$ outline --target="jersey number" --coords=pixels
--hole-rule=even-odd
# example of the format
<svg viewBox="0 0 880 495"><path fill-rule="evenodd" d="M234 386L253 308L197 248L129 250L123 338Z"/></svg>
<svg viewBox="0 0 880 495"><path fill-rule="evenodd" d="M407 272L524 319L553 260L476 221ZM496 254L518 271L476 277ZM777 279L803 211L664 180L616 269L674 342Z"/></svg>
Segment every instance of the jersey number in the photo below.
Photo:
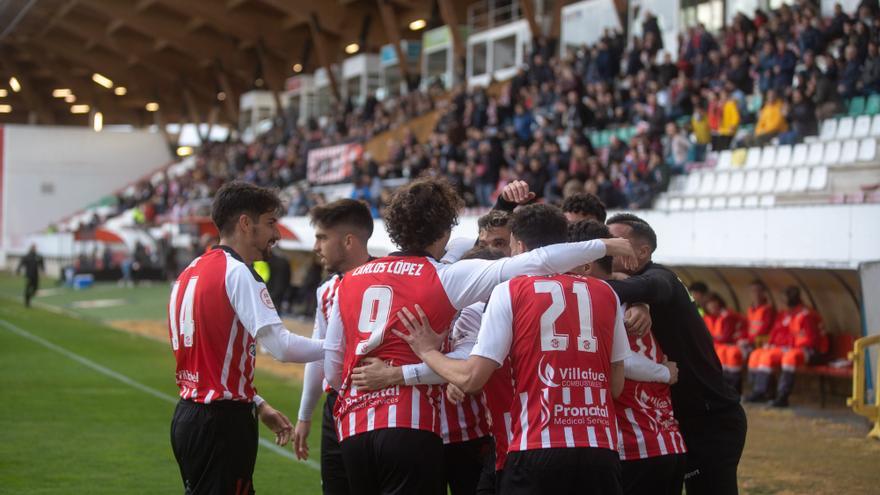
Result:
<svg viewBox="0 0 880 495"><path fill-rule="evenodd" d="M557 333L555 323L566 309L566 301L564 296L562 284L556 281L538 281L534 284L535 294L551 294L551 304L543 314L540 319L541 347L542 351L566 351L569 346L569 335ZM584 352L597 352L597 340L593 334L593 327L590 298L586 284L576 282L571 289L577 298L579 330L577 341L577 350Z"/></svg>
<svg viewBox="0 0 880 495"><path fill-rule="evenodd" d="M179 282L175 283L172 290L169 307L169 318L171 329L171 338L173 350L178 350L179 346L179 334L183 339L183 343L184 347L192 347L195 328L195 323L193 314L194 298L198 277L192 277L188 282L184 293L180 308L180 313L178 316L177 307L177 298L179 286Z"/></svg>
<svg viewBox="0 0 880 495"><path fill-rule="evenodd" d="M370 286L364 293L362 297L362 305L358 321L358 332L369 334L368 338L358 343L356 347L356 355L366 355L382 343L387 324L389 319L393 296L393 288L386 286Z"/></svg>

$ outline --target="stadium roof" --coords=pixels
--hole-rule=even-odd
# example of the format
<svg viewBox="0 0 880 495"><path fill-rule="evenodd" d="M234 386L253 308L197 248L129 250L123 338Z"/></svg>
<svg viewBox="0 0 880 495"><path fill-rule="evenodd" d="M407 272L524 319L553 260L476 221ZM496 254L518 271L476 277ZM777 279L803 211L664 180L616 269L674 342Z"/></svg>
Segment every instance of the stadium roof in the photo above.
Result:
<svg viewBox="0 0 880 495"><path fill-rule="evenodd" d="M146 125L165 122L236 122L240 94L254 88L283 90L284 81L297 69L306 73L346 58L345 47L356 42L362 52L375 52L395 38L420 38L422 33L409 30L409 23L422 18L430 27L444 24L439 13L449 7L462 22L467 0L11 0L0 0L0 123L89 124L88 110L72 105L87 105L102 112L105 124Z"/></svg>

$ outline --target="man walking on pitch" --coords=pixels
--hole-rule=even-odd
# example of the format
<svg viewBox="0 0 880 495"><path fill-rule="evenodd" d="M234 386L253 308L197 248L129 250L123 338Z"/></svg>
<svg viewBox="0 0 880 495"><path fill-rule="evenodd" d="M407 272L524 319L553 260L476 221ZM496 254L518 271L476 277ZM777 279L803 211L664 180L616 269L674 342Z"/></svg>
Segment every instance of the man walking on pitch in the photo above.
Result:
<svg viewBox="0 0 880 495"><path fill-rule="evenodd" d="M43 258L36 252L36 246L32 244L29 249L27 254L21 259L16 269L16 275L23 270L25 274L26 284L24 294L24 302L26 307L30 307L31 301L38 289L39 283L39 276L40 272L45 270Z"/></svg>
<svg viewBox="0 0 880 495"><path fill-rule="evenodd" d="M276 434L276 443L283 445L288 442L293 428L288 419L257 395L253 382L257 340L276 360L288 362L318 361L323 355L322 342L291 334L283 325L265 285L252 268L253 261L266 259L272 246L281 237L277 225L281 202L273 191L235 180L221 187L214 198L212 218L220 233L220 244L195 260L180 274L171 291L168 320L170 339L176 362L176 380L181 398L175 410L171 427L172 448L180 469L186 494L205 494L254 493L252 478L258 445L257 417Z"/></svg>
<svg viewBox="0 0 880 495"><path fill-rule="evenodd" d="M327 320L339 283L345 273L371 260L366 245L373 232L373 218L366 203L350 199L341 199L330 204L314 207L310 213L312 223L316 229L314 250L324 267L333 275L318 288L313 339L324 339L326 332ZM299 459L307 459L309 454L307 440L311 426L312 415L323 391L328 392L322 414L321 437L321 470L322 490L325 495L349 494L349 487L332 413L338 396L337 392L329 386L324 378L324 359L306 364L304 373L303 388L297 422L294 431L294 451Z"/></svg>

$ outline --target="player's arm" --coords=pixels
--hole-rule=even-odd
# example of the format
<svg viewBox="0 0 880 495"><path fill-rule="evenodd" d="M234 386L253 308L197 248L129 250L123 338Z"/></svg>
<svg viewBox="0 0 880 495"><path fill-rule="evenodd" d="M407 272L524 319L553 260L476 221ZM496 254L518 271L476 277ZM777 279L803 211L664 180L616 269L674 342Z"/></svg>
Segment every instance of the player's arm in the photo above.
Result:
<svg viewBox="0 0 880 495"><path fill-rule="evenodd" d="M450 264L459 261L467 251L474 247L476 240L472 238L454 238L447 243L445 254L441 260L441 262Z"/></svg>
<svg viewBox="0 0 880 495"><path fill-rule="evenodd" d="M662 364L656 362L639 353L633 352L629 357L624 360L624 375L626 379L643 382L651 382L673 384L677 381L677 366L675 362L668 361Z"/></svg>
<svg viewBox="0 0 880 495"><path fill-rule="evenodd" d="M623 303L630 304L636 303L661 304L668 302L672 297L674 290L672 276L663 270L649 270L648 272L630 277L624 280L609 280L608 283Z"/></svg>
<svg viewBox="0 0 880 495"><path fill-rule="evenodd" d="M610 359L611 363L611 385L612 395L615 399L619 397L623 390L625 379L625 360L629 358L632 354L630 349L629 342L624 323L623 312L618 300L613 336L613 340Z"/></svg>
<svg viewBox="0 0 880 495"><path fill-rule="evenodd" d="M314 410L323 392L322 388L324 376L324 360L322 359L305 364L303 386L297 420L294 430L293 441L294 451L298 459L307 461L309 453L307 441L311 426L311 421ZM317 302L312 339L319 340L325 338L327 322L321 306L323 293L333 284L325 284L318 288L316 296Z"/></svg>
<svg viewBox="0 0 880 495"><path fill-rule="evenodd" d="M268 295L268 290L263 282L258 280L245 265L239 264L228 271L225 282L228 298L239 320L248 332L261 343L274 358L283 362L306 362L318 360L323 356L323 345L321 341L307 338L291 333L283 324Z"/></svg>
<svg viewBox="0 0 880 495"><path fill-rule="evenodd" d="M342 382L344 355L346 345L343 325L339 308L339 299L337 293L332 303L327 325L327 333L324 342L324 349L325 353L324 362L324 376L330 386L338 391L341 386Z"/></svg>
<svg viewBox="0 0 880 495"><path fill-rule="evenodd" d="M589 241L556 244L540 248L509 258L494 261L482 260L463 260L451 265L445 265L438 273L445 290L454 307L460 309L477 302L486 300L496 286L502 282L521 275L542 275L567 272L577 267L607 256L620 256L629 264L635 264L635 259L630 242L624 239L598 239Z"/></svg>

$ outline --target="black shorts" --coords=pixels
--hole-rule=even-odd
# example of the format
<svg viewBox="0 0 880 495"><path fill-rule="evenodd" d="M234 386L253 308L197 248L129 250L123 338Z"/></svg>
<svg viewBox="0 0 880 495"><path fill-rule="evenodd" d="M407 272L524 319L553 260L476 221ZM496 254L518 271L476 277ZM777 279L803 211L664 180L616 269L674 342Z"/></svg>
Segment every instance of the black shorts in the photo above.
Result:
<svg viewBox="0 0 880 495"><path fill-rule="evenodd" d="M551 448L513 452L509 453L505 465L500 494L509 495L577 494L604 495L622 495L620 463L618 453L609 449L593 448Z"/></svg>
<svg viewBox="0 0 880 495"><path fill-rule="evenodd" d="M335 420L333 416L334 405L338 396L337 392L333 391L327 394L323 410L321 436L321 456L320 460L321 468L322 491L324 495L348 495L350 491L342 456L341 448L338 439Z"/></svg>
<svg viewBox="0 0 880 495"><path fill-rule="evenodd" d="M391 428L371 431L348 438L340 442L346 472L348 476L351 493L366 495L446 495L443 476L443 446L441 438L433 432L406 428Z"/></svg>
<svg viewBox="0 0 880 495"><path fill-rule="evenodd" d="M475 494L483 472L487 467L488 463L494 462L491 458L494 451L494 445L490 436L486 436L477 439L461 442L445 444L443 448L444 454L444 476L451 495L471 495ZM495 467L489 466L493 471Z"/></svg>
<svg viewBox="0 0 880 495"><path fill-rule="evenodd" d="M252 477L257 454L258 436L255 404L226 401L218 401L208 405L181 399L176 406L171 425L171 437L172 449L180 469L186 495L217 494L254 494Z"/></svg>
<svg viewBox="0 0 880 495"><path fill-rule="evenodd" d="M738 493L737 480L737 467L744 448L747 429L747 419L744 411L739 404L720 411L713 411L701 416L683 418L679 420L679 426L688 451L685 481L688 495L712 494L717 495L734 495Z"/></svg>
<svg viewBox="0 0 880 495"><path fill-rule="evenodd" d="M621 461L623 495L681 495L686 465L686 456L682 454L673 454L640 459Z"/></svg>

